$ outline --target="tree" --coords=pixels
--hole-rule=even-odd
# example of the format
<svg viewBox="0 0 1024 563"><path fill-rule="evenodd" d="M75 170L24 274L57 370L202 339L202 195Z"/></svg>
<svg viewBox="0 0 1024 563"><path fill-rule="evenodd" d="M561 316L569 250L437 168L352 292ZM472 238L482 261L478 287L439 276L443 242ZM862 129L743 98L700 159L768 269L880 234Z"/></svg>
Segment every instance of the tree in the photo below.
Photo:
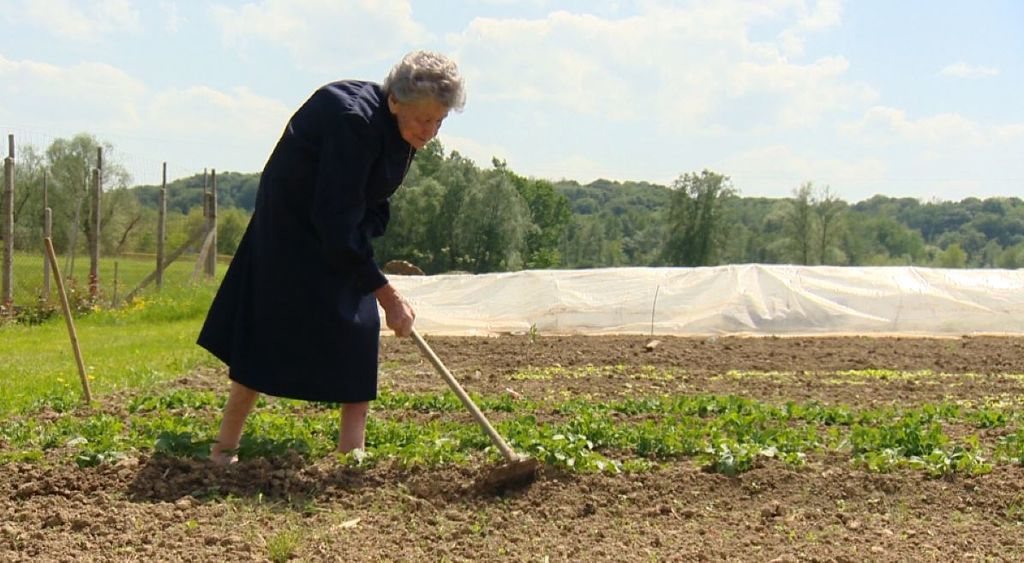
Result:
<svg viewBox="0 0 1024 563"><path fill-rule="evenodd" d="M32 145L23 145L18 151L14 170L15 174L14 227L14 244L16 249L23 250L29 249L38 251L41 247L41 240L44 218L42 195L43 176L46 172L45 159Z"/></svg>
<svg viewBox="0 0 1024 563"><path fill-rule="evenodd" d="M943 268L964 268L966 264L966 253L962 250L958 244L950 244L939 256L939 266Z"/></svg>
<svg viewBox="0 0 1024 563"><path fill-rule="evenodd" d="M830 251L839 253L836 243L838 239L839 231L842 226L846 204L833 193L828 185L811 198L817 215L817 224L819 231L818 241L819 257L819 264L827 264Z"/></svg>
<svg viewBox="0 0 1024 563"><path fill-rule="evenodd" d="M436 175L445 162L445 157L444 148L440 141L435 138L428 142L424 148L416 152L415 161L420 172L423 176L432 177Z"/></svg>
<svg viewBox="0 0 1024 563"><path fill-rule="evenodd" d="M460 246L464 237L459 237L458 224L465 212L463 208L469 190L479 183L480 172L472 161L461 156L457 151L453 151L444 161L434 177L444 188L438 216L443 219L437 224L437 236L442 252L442 264L440 271L460 270L460 263L465 262L465 250Z"/></svg>
<svg viewBox="0 0 1024 563"><path fill-rule="evenodd" d="M46 151L46 165L49 171L50 204L54 215L54 240L58 248L70 246L73 241L77 241L76 233L85 234L88 241L92 236L92 227L88 220L89 201L92 189L92 170L97 166L97 148L103 147L104 158L102 183L105 191L111 199L104 206L101 202L102 222L109 222L130 197L127 193L115 193L129 186L131 176L116 160L114 149L110 143L100 142L89 133L80 133L69 139L58 138L53 141ZM124 231L111 230L105 233L101 228L101 236L108 250L116 246L116 240Z"/></svg>
<svg viewBox="0 0 1024 563"><path fill-rule="evenodd" d="M549 268L559 265L561 261L558 249L559 242L569 223L570 209L568 198L558 193L549 181L528 179L510 172L503 164L499 171L507 175L528 207L533 228L529 229L526 235L526 268Z"/></svg>
<svg viewBox="0 0 1024 563"><path fill-rule="evenodd" d="M103 253L117 255L124 251L131 246L132 240L141 230L143 224L143 214L142 209L137 200L131 192L124 188L117 188L105 193L101 205L101 219L102 225L100 238Z"/></svg>
<svg viewBox="0 0 1024 563"><path fill-rule="evenodd" d="M786 217L785 228L789 242L790 249L797 263L807 265L811 263L815 238L816 224L815 210L812 202L813 190L813 185L808 182L793 190L794 196L790 203L789 209Z"/></svg>
<svg viewBox="0 0 1024 563"><path fill-rule="evenodd" d="M681 266L700 266L713 264L715 255L722 243L721 238L724 232L722 212L724 200L736 194L727 177L704 169L700 174L687 173L674 180L668 223L669 231L663 254L669 264Z"/></svg>
<svg viewBox="0 0 1024 563"><path fill-rule="evenodd" d="M867 239L872 257L869 263L876 264L912 264L924 257L924 242L919 232L907 227L892 217L887 215L869 218L865 221L862 233Z"/></svg>
<svg viewBox="0 0 1024 563"><path fill-rule="evenodd" d="M997 262L998 268L1012 269L1016 269L1024 267L1024 243L1019 243L1015 245L1004 249Z"/></svg>
<svg viewBox="0 0 1024 563"><path fill-rule="evenodd" d="M523 265L526 234L531 225L528 207L516 190L508 176L497 170L486 174L482 182L469 189L461 212L456 219L458 246L464 253L460 258L460 265L477 273L520 269Z"/></svg>
<svg viewBox="0 0 1024 563"><path fill-rule="evenodd" d="M565 266L572 268L593 268L609 265L603 261L607 255L608 242L606 238L606 230L599 216L576 215L572 220L560 244L561 254L564 260Z"/></svg>
<svg viewBox="0 0 1024 563"><path fill-rule="evenodd" d="M249 221L249 216L243 209L236 207L227 207L229 208L218 209L217 224L217 253L222 254L231 255L235 253L247 226Z"/></svg>
<svg viewBox="0 0 1024 563"><path fill-rule="evenodd" d="M444 219L439 214L445 190L434 178L415 177L409 180L391 199L391 213L392 219L384 236L374 242L375 251L382 262L394 259L411 261L428 273L437 273L446 269L445 242L441 236Z"/></svg>

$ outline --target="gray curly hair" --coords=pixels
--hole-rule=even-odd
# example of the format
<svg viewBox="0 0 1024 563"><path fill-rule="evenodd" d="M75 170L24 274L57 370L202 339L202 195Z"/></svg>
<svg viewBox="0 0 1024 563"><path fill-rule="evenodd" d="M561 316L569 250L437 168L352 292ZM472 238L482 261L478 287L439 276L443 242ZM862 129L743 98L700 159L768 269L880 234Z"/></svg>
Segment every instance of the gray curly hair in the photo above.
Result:
<svg viewBox="0 0 1024 563"><path fill-rule="evenodd" d="M448 108L459 112L463 109L466 97L463 78L456 64L449 58L441 54L428 51L416 51L405 55L401 61L392 68L382 85L385 92L399 102L406 102L422 99L432 99Z"/></svg>

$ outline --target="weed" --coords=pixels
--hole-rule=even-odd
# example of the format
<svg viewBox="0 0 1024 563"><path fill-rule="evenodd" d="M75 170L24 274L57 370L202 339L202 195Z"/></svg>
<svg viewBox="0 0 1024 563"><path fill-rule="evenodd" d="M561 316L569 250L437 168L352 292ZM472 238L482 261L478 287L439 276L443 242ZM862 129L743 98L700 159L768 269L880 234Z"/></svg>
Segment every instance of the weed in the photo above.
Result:
<svg viewBox="0 0 1024 563"><path fill-rule="evenodd" d="M1007 506L1004 512L1006 518L1015 522L1024 523L1024 495L1018 493L1014 498Z"/></svg>
<svg viewBox="0 0 1024 563"><path fill-rule="evenodd" d="M291 528L278 532L269 537L266 542L268 551L268 556L270 560L276 563L281 563L290 560L295 557L302 540L302 536L301 531Z"/></svg>

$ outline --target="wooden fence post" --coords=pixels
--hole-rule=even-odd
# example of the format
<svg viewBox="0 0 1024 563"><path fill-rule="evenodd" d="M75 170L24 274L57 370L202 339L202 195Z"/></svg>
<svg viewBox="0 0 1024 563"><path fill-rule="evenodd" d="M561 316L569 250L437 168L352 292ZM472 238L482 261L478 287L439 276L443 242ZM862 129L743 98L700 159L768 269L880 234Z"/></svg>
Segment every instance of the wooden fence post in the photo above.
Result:
<svg viewBox="0 0 1024 563"><path fill-rule="evenodd" d="M164 259L166 234L167 192L167 165L164 161L162 169L162 182L159 197L157 236L157 249L156 286L158 291L162 288L163 280Z"/></svg>
<svg viewBox="0 0 1024 563"><path fill-rule="evenodd" d="M44 257L46 269L44 273L43 286L43 293L42 298L46 304L50 302L52 292L51 287L50 267L48 259L45 255ZM44 239L52 239L52 211L48 206L44 210Z"/></svg>
<svg viewBox="0 0 1024 563"><path fill-rule="evenodd" d="M113 277L113 286L111 302L111 307L115 309L118 305L119 273L119 262L115 260L114 264Z"/></svg>
<svg viewBox="0 0 1024 563"><path fill-rule="evenodd" d="M14 192L14 161L13 156L8 156L4 162L3 220L3 228L4 248L2 266L2 295L0 295L0 305L6 314L13 314L13 276ZM13 153L13 134L10 138L11 155Z"/></svg>
<svg viewBox="0 0 1024 563"><path fill-rule="evenodd" d="M48 200L48 175L46 170L44 170L42 180L43 233L44 238L52 238L52 211L49 207ZM44 252L43 261L43 291L41 297L44 303L48 303L51 296L51 287L50 268L47 257Z"/></svg>
<svg viewBox="0 0 1024 563"><path fill-rule="evenodd" d="M215 278L217 261L217 182L216 169L213 169L211 175L211 187L209 197L207 227L211 233L211 246L208 252L206 266L206 274L210 279Z"/></svg>
<svg viewBox="0 0 1024 563"><path fill-rule="evenodd" d="M101 218L100 210L101 198L101 181L100 170L97 168L93 170L93 193L91 211L92 238L91 242L90 257L89 290L90 299L94 301L98 298L100 281L99 276L100 242Z"/></svg>
<svg viewBox="0 0 1024 563"><path fill-rule="evenodd" d="M208 221L209 213L209 198L208 200L209 185L208 170L204 168L203 177L203 214L204 220Z"/></svg>

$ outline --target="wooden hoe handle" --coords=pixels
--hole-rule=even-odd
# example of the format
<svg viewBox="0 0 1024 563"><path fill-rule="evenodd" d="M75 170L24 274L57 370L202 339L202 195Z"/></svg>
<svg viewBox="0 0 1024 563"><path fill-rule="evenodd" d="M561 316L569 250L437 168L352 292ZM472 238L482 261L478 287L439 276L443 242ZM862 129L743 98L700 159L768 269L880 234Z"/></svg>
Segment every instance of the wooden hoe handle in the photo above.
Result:
<svg viewBox="0 0 1024 563"><path fill-rule="evenodd" d="M412 329L411 335L421 351L433 365L436 370L475 418L508 462L520 461L520 457L512 450L466 393L458 382L416 330Z"/></svg>

